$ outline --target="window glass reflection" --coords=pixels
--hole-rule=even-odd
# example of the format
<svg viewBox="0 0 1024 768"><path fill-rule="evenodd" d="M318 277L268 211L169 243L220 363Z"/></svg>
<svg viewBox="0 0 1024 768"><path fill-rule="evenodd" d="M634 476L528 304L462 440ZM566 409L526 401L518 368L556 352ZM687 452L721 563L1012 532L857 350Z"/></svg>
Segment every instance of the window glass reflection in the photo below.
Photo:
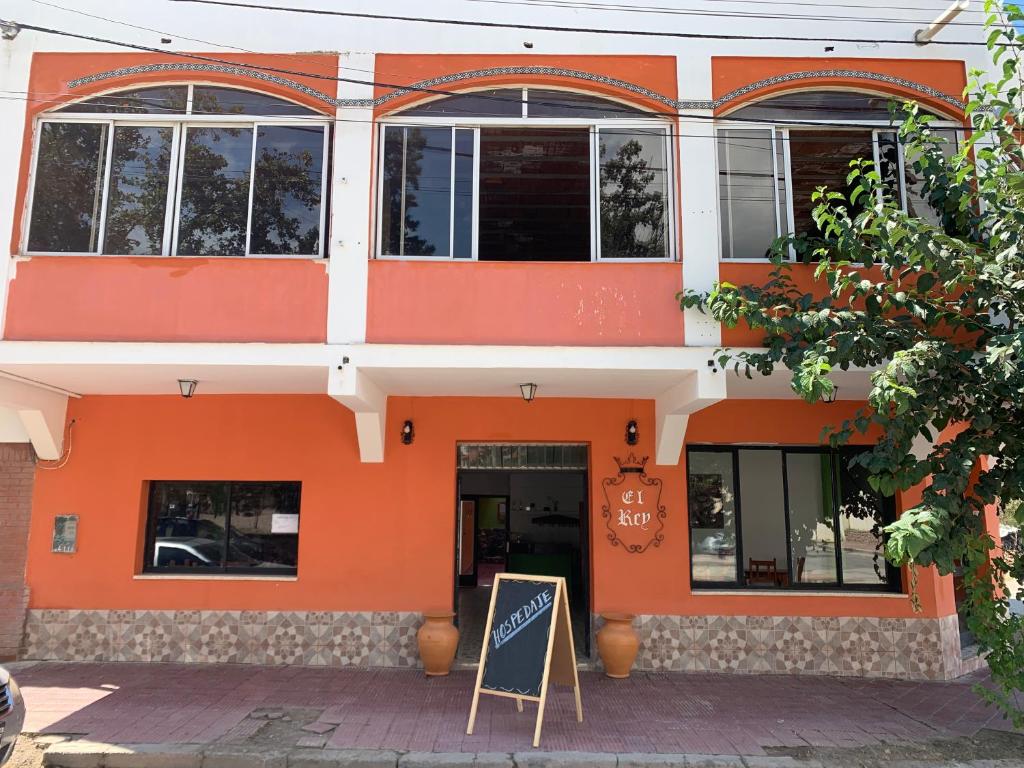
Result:
<svg viewBox="0 0 1024 768"><path fill-rule="evenodd" d="M796 583L833 583L837 582L835 547L836 538L833 513L832 458L830 454L789 452L786 456L790 537L794 565L793 576Z"/></svg>
<svg viewBox="0 0 1024 768"><path fill-rule="evenodd" d="M850 453L844 453L837 462L839 466L838 478L843 578L846 583L879 585L887 583L889 578L883 550L884 544L882 528L885 524L885 499L872 489L867 481L868 471L859 465L849 466Z"/></svg>
<svg viewBox="0 0 1024 768"><path fill-rule="evenodd" d="M187 86L159 86L157 87L130 89L102 95L71 104L54 111L77 113L120 113L151 114L184 113L187 105Z"/></svg>
<svg viewBox="0 0 1024 768"><path fill-rule="evenodd" d="M165 224L167 191L173 128L117 126L114 132L107 214L103 252L110 254L133 254L148 255L161 253Z"/></svg>
<svg viewBox="0 0 1024 768"><path fill-rule="evenodd" d="M196 85L193 90L193 99L192 110L194 114L240 114L264 116L316 115L315 110L281 99L251 91L218 87Z"/></svg>
<svg viewBox="0 0 1024 768"><path fill-rule="evenodd" d="M773 450L739 450L739 478L742 513L741 525L745 580L748 585L772 588L788 586L788 551L786 534L785 503L782 466L782 452Z"/></svg>
<svg viewBox="0 0 1024 768"><path fill-rule="evenodd" d="M668 251L668 172L667 139L663 131L618 131L601 129L599 133L600 179L601 185L601 258L665 258Z"/></svg>
<svg viewBox="0 0 1024 768"><path fill-rule="evenodd" d="M202 569L208 571L271 571L293 573L297 569L300 482L255 482L155 481L151 484L149 518L147 530L146 569Z"/></svg>
<svg viewBox="0 0 1024 768"><path fill-rule="evenodd" d="M382 227L383 237L382 247L384 255L425 256L450 256L452 130L448 128L390 127L385 130Z"/></svg>
<svg viewBox="0 0 1024 768"><path fill-rule="evenodd" d="M320 246L320 211L322 202L324 127L260 126L257 132L250 254L318 255Z"/></svg>
<svg viewBox="0 0 1024 768"><path fill-rule="evenodd" d="M737 578L735 482L733 475L733 458L731 453L691 451L688 460L688 505L691 549L692 579L696 582L735 582Z"/></svg>
<svg viewBox="0 0 1024 768"><path fill-rule="evenodd" d="M188 127L187 131L181 195L177 254L182 255L215 256L241 256L245 254L253 128Z"/></svg>
<svg viewBox="0 0 1024 768"><path fill-rule="evenodd" d="M777 192L785 192L784 180L780 178L777 183L773 155L773 132L769 129L730 129L718 131L719 193L720 198L722 258L766 258L771 245L778 235L776 209L784 209L784 200L777 201Z"/></svg>
<svg viewBox="0 0 1024 768"><path fill-rule="evenodd" d="M39 132L39 144L28 246L29 251L48 252L91 253L96 251L99 232L108 135L107 124L43 122Z"/></svg>

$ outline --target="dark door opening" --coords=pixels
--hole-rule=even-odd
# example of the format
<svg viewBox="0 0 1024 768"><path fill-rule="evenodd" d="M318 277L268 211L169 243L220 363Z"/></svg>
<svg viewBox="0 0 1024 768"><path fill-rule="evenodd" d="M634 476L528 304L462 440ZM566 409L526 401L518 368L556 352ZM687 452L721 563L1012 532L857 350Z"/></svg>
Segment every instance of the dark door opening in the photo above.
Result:
<svg viewBox="0 0 1024 768"><path fill-rule="evenodd" d="M587 470L555 467L548 469L460 469L458 477L459 494L456 527L456 584L455 607L460 634L458 659L463 662L475 662L479 660L494 574L504 572L566 577L575 644L579 655L589 656L590 601Z"/></svg>

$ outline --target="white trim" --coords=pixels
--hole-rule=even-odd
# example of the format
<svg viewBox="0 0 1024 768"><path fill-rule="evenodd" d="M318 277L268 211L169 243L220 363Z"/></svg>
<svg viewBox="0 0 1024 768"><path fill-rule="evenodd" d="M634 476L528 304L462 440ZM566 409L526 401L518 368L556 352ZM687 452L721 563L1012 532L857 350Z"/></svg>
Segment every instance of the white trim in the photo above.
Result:
<svg viewBox="0 0 1024 768"><path fill-rule="evenodd" d="M106 125L106 145L104 155L104 169L103 180L99 190L100 198L100 206L97 231L95 253L102 253L104 245L110 186L115 124L111 119Z"/></svg>
<svg viewBox="0 0 1024 768"><path fill-rule="evenodd" d="M255 165L258 138L260 123L254 123L251 130L250 164L249 171L250 178L247 199L245 245L243 251L243 255L248 255L251 251L252 218L254 199Z"/></svg>
<svg viewBox="0 0 1024 768"><path fill-rule="evenodd" d="M180 168L179 159L182 145L181 138L182 130L177 126L172 126L171 144L168 162L168 180L165 204L164 228L162 233L161 246L161 254L171 254L176 232L176 218L177 186Z"/></svg>

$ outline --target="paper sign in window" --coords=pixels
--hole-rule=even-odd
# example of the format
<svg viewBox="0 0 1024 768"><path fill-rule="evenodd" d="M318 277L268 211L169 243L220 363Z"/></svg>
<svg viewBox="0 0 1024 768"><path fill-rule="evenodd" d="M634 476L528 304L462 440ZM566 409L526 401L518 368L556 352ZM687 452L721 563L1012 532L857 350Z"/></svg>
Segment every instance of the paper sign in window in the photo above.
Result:
<svg viewBox="0 0 1024 768"><path fill-rule="evenodd" d="M271 521L271 534L294 534L298 533L298 527L299 515L295 514L277 513L273 513Z"/></svg>

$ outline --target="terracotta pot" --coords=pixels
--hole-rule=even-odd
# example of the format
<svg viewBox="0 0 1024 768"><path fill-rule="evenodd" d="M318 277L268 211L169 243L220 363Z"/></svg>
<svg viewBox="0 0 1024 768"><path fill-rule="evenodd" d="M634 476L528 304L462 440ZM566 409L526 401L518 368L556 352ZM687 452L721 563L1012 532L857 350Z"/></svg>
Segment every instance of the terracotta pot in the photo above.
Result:
<svg viewBox="0 0 1024 768"><path fill-rule="evenodd" d="M459 638L459 632L452 622L454 615L451 611L423 613L424 621L417 633L418 650L427 676L443 676L448 674L455 656Z"/></svg>
<svg viewBox="0 0 1024 768"><path fill-rule="evenodd" d="M638 653L640 643L639 637L632 624L635 617L631 614L609 613L601 615L605 622L603 627L597 632L597 641L598 651L608 677L615 678L627 678Z"/></svg>

